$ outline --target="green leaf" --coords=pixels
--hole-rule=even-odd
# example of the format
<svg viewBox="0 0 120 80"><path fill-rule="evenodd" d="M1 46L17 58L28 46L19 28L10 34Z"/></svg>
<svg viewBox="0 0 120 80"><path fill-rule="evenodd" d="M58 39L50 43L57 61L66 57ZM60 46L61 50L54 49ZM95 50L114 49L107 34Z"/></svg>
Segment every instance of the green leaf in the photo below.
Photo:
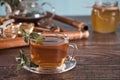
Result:
<svg viewBox="0 0 120 80"><path fill-rule="evenodd" d="M43 41L44 39L44 37L39 35L38 33L34 32L33 31L30 35L30 39L34 39L38 41Z"/></svg>
<svg viewBox="0 0 120 80"><path fill-rule="evenodd" d="M23 66L23 64L18 64L17 67L16 71L17 69L17 71L21 69Z"/></svg>
<svg viewBox="0 0 120 80"><path fill-rule="evenodd" d="M27 58L25 55L23 50L20 50L20 54L21 64L26 64L28 59Z"/></svg>
<svg viewBox="0 0 120 80"><path fill-rule="evenodd" d="M20 31L22 36L26 36L27 34L23 28L20 28Z"/></svg>
<svg viewBox="0 0 120 80"><path fill-rule="evenodd" d="M17 58L16 56L16 61L18 61L18 64L16 70L18 71L19 70L25 65L32 67L38 67L38 65L37 65L30 60L29 57L28 57L25 55L23 50L20 50L20 54Z"/></svg>
<svg viewBox="0 0 120 80"><path fill-rule="evenodd" d="M23 37L25 42L27 43L29 40L30 39L34 39L39 42L39 41L43 41L44 39L44 37L39 35L37 32L32 32L32 33L28 35L22 27L20 30L20 31Z"/></svg>
<svg viewBox="0 0 120 80"><path fill-rule="evenodd" d="M27 34L23 28L20 29L21 34L23 37L25 42L28 43L29 39L29 35L27 35Z"/></svg>
<svg viewBox="0 0 120 80"><path fill-rule="evenodd" d="M29 40L29 36L24 36L24 40L27 44Z"/></svg>
<svg viewBox="0 0 120 80"><path fill-rule="evenodd" d="M20 70L28 61L27 62L27 58L24 54L24 51L22 50L20 50L20 56L18 57L16 57L16 61L20 62L19 63L17 66L17 70Z"/></svg>

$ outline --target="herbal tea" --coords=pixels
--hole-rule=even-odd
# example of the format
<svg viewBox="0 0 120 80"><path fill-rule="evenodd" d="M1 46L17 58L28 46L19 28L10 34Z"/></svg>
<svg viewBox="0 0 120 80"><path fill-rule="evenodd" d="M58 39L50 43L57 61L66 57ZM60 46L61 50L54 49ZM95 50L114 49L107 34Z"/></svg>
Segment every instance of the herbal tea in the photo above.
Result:
<svg viewBox="0 0 120 80"><path fill-rule="evenodd" d="M106 6L101 4L101 5L96 4L93 6L92 15L91 13L92 22L92 26L94 31L103 33L107 33L114 32L116 29L118 25L119 21L119 9L117 5L113 6Z"/></svg>
<svg viewBox="0 0 120 80"><path fill-rule="evenodd" d="M65 42L65 40L61 38L53 37L46 37L44 41L39 42L35 41L30 41L30 46L31 58L34 63L38 65L42 68L49 69L53 69L58 67L62 65L62 63L63 65L66 59L68 47L68 42Z"/></svg>

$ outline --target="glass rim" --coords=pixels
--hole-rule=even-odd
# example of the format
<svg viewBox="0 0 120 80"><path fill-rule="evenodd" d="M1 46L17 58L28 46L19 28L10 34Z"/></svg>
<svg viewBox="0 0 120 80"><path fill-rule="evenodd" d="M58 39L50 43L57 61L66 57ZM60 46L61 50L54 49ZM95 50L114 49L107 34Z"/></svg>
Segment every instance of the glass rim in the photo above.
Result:
<svg viewBox="0 0 120 80"><path fill-rule="evenodd" d="M95 1L95 2L96 5L100 5L105 7L109 6L107 7L112 6L118 6L118 2L119 3L117 0L109 1L105 1L101 0L103 1Z"/></svg>
<svg viewBox="0 0 120 80"><path fill-rule="evenodd" d="M69 40L61 36L56 36L58 35L54 36L43 36L43 38L47 38L44 40L45 39L41 40L38 40L30 38L29 40L30 44L32 42L40 42L38 43L47 42L57 42L55 41L59 42L59 41L62 42L67 43L65 42L69 43ZM47 39L48 38L52 38L51 39ZM53 38L54 38L54 39L53 40ZM56 39L57 40L55 40L55 39ZM60 41L60 39L61 39L61 40Z"/></svg>

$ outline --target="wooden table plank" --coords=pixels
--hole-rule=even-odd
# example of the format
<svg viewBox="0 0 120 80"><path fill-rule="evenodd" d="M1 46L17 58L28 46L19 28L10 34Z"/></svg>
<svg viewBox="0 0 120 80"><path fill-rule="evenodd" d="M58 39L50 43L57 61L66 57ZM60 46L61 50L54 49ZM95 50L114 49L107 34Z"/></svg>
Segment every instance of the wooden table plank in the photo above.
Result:
<svg viewBox="0 0 120 80"><path fill-rule="evenodd" d="M19 54L19 50L22 49L28 54L25 55L29 54L29 47L22 47L7 49L0 50L0 80L120 80L120 25L118 28L116 32L114 33L108 34L104 34L94 33L92 30L90 22L90 17L71 17L80 21L83 21L89 24L90 33L90 37L88 39L76 40L75 40L71 42L75 42L78 46L79 49L77 54L76 55L75 59L77 60L77 64L75 68L67 72L61 73L59 74L43 75L31 73L23 69L17 72L15 71L16 69L16 65L15 56L18 56ZM70 29L68 30L73 30L73 28L67 27L69 26L65 24L65 25L62 24L63 27ZM61 23L57 22L56 23L57 25L61 25Z"/></svg>

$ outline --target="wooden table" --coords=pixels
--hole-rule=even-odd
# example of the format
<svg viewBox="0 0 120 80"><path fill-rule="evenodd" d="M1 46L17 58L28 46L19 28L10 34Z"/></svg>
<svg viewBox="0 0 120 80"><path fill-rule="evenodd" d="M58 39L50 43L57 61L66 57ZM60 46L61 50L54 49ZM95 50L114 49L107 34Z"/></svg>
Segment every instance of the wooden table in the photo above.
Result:
<svg viewBox="0 0 120 80"><path fill-rule="evenodd" d="M76 16L78 17L71 17L77 20L82 21L88 24L89 26L90 33L90 37L88 39L76 40L72 42L78 43L77 44L79 49L77 54L75 58L77 61L77 66L73 69L67 72L61 73L60 74L42 75L29 72L23 69L17 72L16 70L16 66L17 62L15 60L15 56L18 56L19 54L19 49L23 49L26 53L29 53L29 48L27 47L23 47L8 49L0 50L0 80L120 80L120 25L118 28L116 32L115 33L105 34L94 33L92 30L91 26L90 17L88 16L82 17L84 16L80 17ZM73 30L75 28L71 28L67 25L63 24L59 22L56 22L57 24L69 29L69 30Z"/></svg>

